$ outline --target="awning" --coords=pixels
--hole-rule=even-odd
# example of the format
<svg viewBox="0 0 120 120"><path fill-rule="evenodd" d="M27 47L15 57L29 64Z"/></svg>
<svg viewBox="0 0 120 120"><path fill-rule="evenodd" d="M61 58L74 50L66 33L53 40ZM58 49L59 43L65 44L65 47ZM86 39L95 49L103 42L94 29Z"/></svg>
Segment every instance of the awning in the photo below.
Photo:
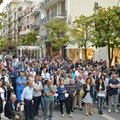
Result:
<svg viewBox="0 0 120 120"><path fill-rule="evenodd" d="M64 49L78 49L78 44L77 43L75 44L68 44L66 48Z"/></svg>
<svg viewBox="0 0 120 120"><path fill-rule="evenodd" d="M23 49L21 50L30 49L40 49L40 47L38 46L17 46L17 49Z"/></svg>

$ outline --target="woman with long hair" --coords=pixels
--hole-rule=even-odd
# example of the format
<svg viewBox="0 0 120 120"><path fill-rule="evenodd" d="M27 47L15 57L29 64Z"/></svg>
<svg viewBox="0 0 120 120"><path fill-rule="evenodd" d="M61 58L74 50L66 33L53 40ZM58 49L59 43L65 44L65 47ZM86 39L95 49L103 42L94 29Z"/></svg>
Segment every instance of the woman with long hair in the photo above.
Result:
<svg viewBox="0 0 120 120"><path fill-rule="evenodd" d="M88 116L88 105L90 109L89 111L89 114L92 115L92 104L93 90L93 84L90 78L87 78L84 85L83 84L83 89L85 93L83 97L83 101L85 105L85 115Z"/></svg>
<svg viewBox="0 0 120 120"><path fill-rule="evenodd" d="M98 80L96 84L97 95L98 105L97 103L98 107L98 112L99 114L103 114L102 110L105 97L106 93L105 89L105 85L104 81L100 78L99 82Z"/></svg>

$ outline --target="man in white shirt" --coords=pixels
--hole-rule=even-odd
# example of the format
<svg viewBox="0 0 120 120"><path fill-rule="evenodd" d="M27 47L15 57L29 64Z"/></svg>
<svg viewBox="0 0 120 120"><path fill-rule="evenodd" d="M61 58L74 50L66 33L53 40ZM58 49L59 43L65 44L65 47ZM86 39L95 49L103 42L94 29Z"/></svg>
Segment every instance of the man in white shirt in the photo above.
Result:
<svg viewBox="0 0 120 120"><path fill-rule="evenodd" d="M21 100L24 105L24 106L25 120L33 120L34 119L33 112L33 105L32 101L33 97L33 90L32 86L33 84L31 80L28 80L27 84L28 86L24 88L24 89L21 95Z"/></svg>
<svg viewBox="0 0 120 120"><path fill-rule="evenodd" d="M46 69L43 69L42 74L42 78L45 80L49 80L50 79L50 75L47 71L46 73Z"/></svg>
<svg viewBox="0 0 120 120"><path fill-rule="evenodd" d="M81 69L80 71L81 67L82 66L78 66L78 68L75 72L75 75L78 76L81 74Z"/></svg>
<svg viewBox="0 0 120 120"><path fill-rule="evenodd" d="M38 111L40 103L42 92L41 94L41 90L43 90L43 87L40 81L39 80L39 76L37 75L36 74L35 79L33 82L33 98L34 104L33 105L34 113L34 117L38 115Z"/></svg>

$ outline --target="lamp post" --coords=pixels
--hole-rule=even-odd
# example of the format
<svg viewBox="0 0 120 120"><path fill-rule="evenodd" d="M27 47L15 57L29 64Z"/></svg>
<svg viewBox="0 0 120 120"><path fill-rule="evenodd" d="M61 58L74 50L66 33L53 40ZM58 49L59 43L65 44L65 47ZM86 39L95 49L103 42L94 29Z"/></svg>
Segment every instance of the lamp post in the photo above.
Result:
<svg viewBox="0 0 120 120"><path fill-rule="evenodd" d="M39 45L37 40L37 45L40 47L39 51L40 49L40 54L38 55L41 59L42 57L42 41L40 37L41 36L35 36L39 39L38 40L41 40L39 41L40 43ZM39 52L38 51L38 53L39 53Z"/></svg>

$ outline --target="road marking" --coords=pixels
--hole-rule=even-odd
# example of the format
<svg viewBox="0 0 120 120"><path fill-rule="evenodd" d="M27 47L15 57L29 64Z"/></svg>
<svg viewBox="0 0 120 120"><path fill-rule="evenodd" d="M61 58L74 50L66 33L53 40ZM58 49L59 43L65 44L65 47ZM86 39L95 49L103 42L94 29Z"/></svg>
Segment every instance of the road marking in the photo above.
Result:
<svg viewBox="0 0 120 120"><path fill-rule="evenodd" d="M117 120L112 117L104 113L105 114L101 115L103 117L108 120ZM98 112L98 110L94 108L93 109L94 112Z"/></svg>

